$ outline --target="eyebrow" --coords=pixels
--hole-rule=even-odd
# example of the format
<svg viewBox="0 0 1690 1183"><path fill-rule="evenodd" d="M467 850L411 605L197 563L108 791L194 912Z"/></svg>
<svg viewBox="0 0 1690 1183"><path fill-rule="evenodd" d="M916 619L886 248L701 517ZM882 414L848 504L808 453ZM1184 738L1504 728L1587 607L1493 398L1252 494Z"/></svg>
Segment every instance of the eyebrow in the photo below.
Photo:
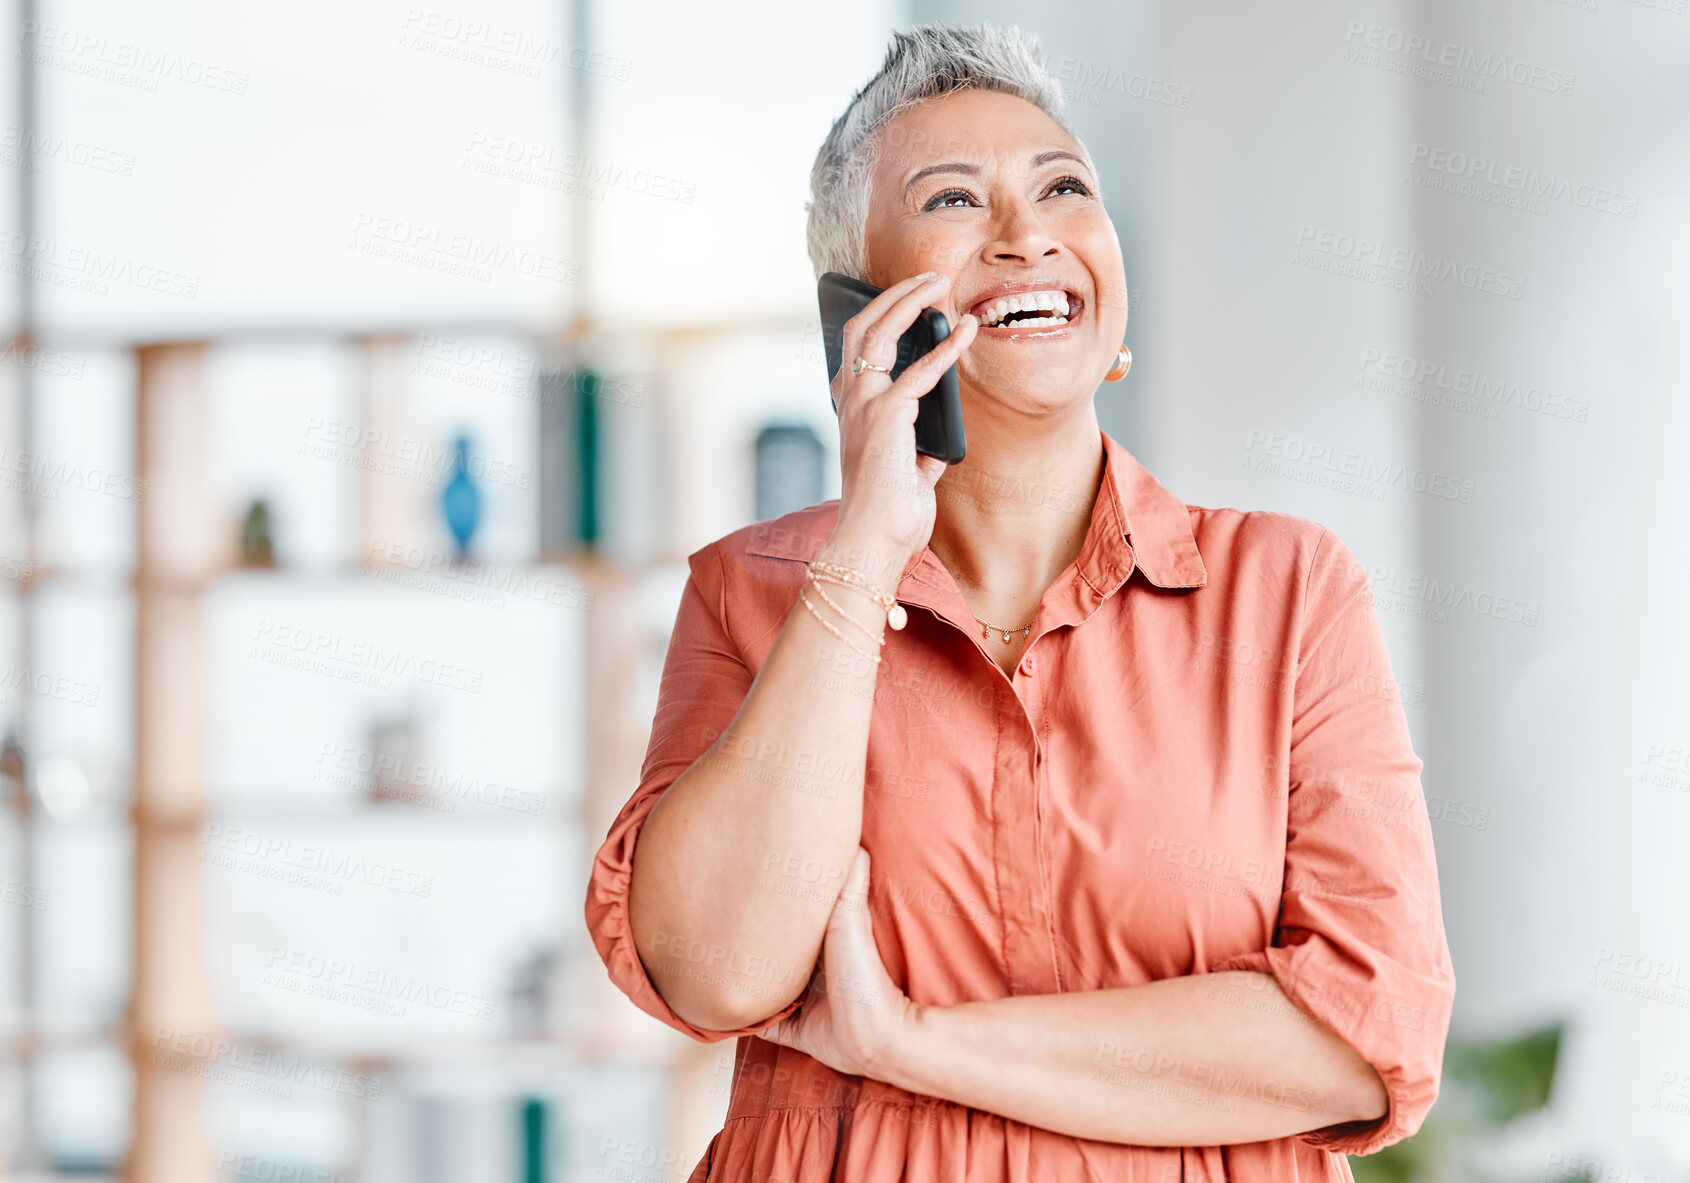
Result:
<svg viewBox="0 0 1690 1183"><path fill-rule="evenodd" d="M1048 150L1033 157L1032 164L1035 169L1058 159L1069 159L1090 169L1089 163L1080 156L1067 150Z"/></svg>
<svg viewBox="0 0 1690 1183"><path fill-rule="evenodd" d="M977 166L963 162L948 162L925 167L913 174L906 184L906 198L917 182L928 176L944 172L953 172L969 175L978 175L980 170Z"/></svg>
<svg viewBox="0 0 1690 1183"><path fill-rule="evenodd" d="M978 175L980 170L977 166L964 162L946 162L925 167L913 174L906 184L906 197L908 197L915 184L926 177L939 173L951 172L972 176ZM1068 159L1088 168L1088 163L1080 156L1067 150L1051 149L1040 153L1032 158L1031 164L1034 170L1058 159Z"/></svg>

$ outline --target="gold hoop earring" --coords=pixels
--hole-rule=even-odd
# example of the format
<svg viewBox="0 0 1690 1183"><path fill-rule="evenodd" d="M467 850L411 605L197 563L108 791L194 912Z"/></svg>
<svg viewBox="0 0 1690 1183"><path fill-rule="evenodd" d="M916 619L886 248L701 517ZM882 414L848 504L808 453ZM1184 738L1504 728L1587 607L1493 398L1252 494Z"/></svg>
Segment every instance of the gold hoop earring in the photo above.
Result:
<svg viewBox="0 0 1690 1183"><path fill-rule="evenodd" d="M1132 363L1132 355L1127 346L1123 345L1118 350L1115 363L1105 374L1105 381L1117 381L1125 377L1129 371Z"/></svg>

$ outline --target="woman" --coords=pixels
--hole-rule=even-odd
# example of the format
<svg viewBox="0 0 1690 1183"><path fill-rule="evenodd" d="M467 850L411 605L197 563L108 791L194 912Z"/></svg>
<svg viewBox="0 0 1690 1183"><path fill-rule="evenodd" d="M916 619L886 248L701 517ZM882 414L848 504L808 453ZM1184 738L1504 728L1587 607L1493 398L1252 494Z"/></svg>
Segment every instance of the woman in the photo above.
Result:
<svg viewBox="0 0 1690 1183"><path fill-rule="evenodd" d="M1092 399L1102 377L1124 373L1127 296L1121 253L1086 149L1062 126L1060 90L1016 31L925 28L896 37L885 64L831 130L814 170L809 246L816 269L851 272L886 290L845 328L845 365L832 388L841 426L842 497L740 530L692 555L640 784L597 854L586 919L614 981L644 1010L701 1041L740 1035L729 1114L694 1180L1349 1180L1344 1153L1369 1153L1415 1132L1436 1095L1453 985L1419 772L1363 570L1334 534L1302 518L1183 505L1098 426ZM970 451L951 469L913 450L917 400L956 363ZM896 340L925 306L941 310L956 329L933 353L890 382Z"/></svg>

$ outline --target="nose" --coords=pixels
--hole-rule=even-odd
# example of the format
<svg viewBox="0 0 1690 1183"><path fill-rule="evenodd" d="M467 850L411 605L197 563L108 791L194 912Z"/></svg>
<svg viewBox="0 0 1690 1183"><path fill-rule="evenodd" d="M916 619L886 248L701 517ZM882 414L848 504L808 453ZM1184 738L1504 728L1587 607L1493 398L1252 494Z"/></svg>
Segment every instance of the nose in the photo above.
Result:
<svg viewBox="0 0 1690 1183"><path fill-rule="evenodd" d="M1000 206L993 224L993 238L985 244L982 253L983 261L990 263L1020 262L1030 263L1060 255L1062 251L1061 243L1050 235L1032 204L1024 201L1014 201Z"/></svg>

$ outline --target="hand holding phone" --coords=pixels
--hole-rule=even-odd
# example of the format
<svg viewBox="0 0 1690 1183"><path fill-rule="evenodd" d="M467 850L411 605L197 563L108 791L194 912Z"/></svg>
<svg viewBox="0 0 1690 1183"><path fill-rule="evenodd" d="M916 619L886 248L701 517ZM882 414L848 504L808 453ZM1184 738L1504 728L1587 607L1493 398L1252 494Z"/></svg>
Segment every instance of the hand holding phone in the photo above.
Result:
<svg viewBox="0 0 1690 1183"><path fill-rule="evenodd" d="M946 292L950 277L930 273L898 281L881 292L843 276L825 277L821 287L831 386L840 423L841 496L833 537L822 553L867 572L885 592L894 589L909 558L924 549L931 535L936 515L935 485L948 463L963 459L960 406L939 402L946 373L955 399L955 361L977 336L978 320L964 316L954 334L944 330L932 347L916 353L922 337L899 358L899 342ZM939 407L938 438L929 437L928 448L918 448L916 425L929 405ZM889 365L896 375L868 368L853 376L849 360L861 354L868 362ZM864 298L863 288L872 293L853 316L841 314ZM828 293L856 287L835 301Z"/></svg>
<svg viewBox="0 0 1690 1183"><path fill-rule="evenodd" d="M930 389L916 392L921 396L915 426L915 451L955 464L965 459L966 444L955 363L945 368ZM849 360L843 356L846 323L863 312L883 290L838 272L826 272L817 283L830 387ZM889 379L895 382L919 359L925 357L950 336L950 328L943 313L925 306L899 338ZM887 365L885 357L868 357L868 361Z"/></svg>

